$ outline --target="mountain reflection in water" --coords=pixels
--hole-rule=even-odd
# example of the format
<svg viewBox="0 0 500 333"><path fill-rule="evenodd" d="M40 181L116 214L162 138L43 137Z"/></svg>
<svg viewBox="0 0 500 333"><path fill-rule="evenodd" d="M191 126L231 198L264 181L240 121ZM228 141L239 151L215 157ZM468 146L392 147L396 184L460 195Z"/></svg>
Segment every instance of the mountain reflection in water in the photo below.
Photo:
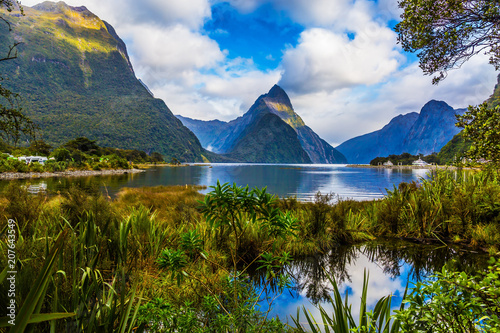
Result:
<svg viewBox="0 0 500 333"><path fill-rule="evenodd" d="M426 177L427 169L412 170L403 169L352 168L341 165L300 165L278 164L206 164L204 165L193 165L178 167L154 167L143 173L116 175L110 176L74 177L67 178L63 177L42 179L17 180L22 183L28 183L35 186L40 182L46 182L48 191L54 192L66 189L74 183L79 183L81 187L98 186L104 194L114 198L122 187L136 187L166 185L198 185L211 186L216 185L218 179L222 183L235 183L240 186L245 186L262 188L267 186L268 192L283 197L296 197L300 200L311 200L318 191L325 193L334 193L344 198L351 198L357 200L366 200L380 198L386 194L386 189L390 189L402 182L418 181L422 177ZM10 181L0 181L0 189L4 188Z"/></svg>

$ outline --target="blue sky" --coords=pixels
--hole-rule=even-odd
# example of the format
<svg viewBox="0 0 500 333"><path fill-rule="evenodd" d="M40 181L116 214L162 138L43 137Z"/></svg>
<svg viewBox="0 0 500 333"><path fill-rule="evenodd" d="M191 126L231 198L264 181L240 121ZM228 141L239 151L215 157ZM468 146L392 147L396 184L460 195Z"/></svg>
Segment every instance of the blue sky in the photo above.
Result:
<svg viewBox="0 0 500 333"><path fill-rule="evenodd" d="M397 43L397 37L392 28L398 22L400 13L395 0L142 0L139 4L134 0L66 0L69 5L85 7L114 26L117 32L125 41L137 76L145 82L157 97L164 100L173 113L204 120L216 119L231 120L245 113L256 99L278 83L289 95L295 110L313 130L334 146L346 140L381 128L397 115L420 110L425 103L432 99L443 100L455 108L480 103L490 95L496 82L496 73L485 56L475 56L460 69L450 72L448 78L438 86L432 86L430 77L424 76L418 66L416 55L405 54ZM22 5L31 6L40 1L22 0Z"/></svg>
<svg viewBox="0 0 500 333"><path fill-rule="evenodd" d="M294 22L282 12L276 11L271 4L265 4L253 12L249 13L240 13L226 1L212 6L211 11L211 19L204 24L203 28L210 37L218 43L221 48L228 51L227 55L229 59L234 59L240 57L252 59L256 67L260 70L274 69L278 67L282 59L283 51L286 47L296 47L300 34L305 29L301 25Z"/></svg>

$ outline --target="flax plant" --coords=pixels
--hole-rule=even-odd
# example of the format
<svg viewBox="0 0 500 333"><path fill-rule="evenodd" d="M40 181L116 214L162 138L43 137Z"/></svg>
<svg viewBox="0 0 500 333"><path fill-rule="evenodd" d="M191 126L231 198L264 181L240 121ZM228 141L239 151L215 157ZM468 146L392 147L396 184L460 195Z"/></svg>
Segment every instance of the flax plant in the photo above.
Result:
<svg viewBox="0 0 500 333"><path fill-rule="evenodd" d="M317 320L303 305L302 312L307 323L301 322L300 313L300 308L297 309L297 317L291 317L299 332L310 332L317 333L322 332L349 333L353 332L374 333L395 333L400 331L400 324L399 320L394 320L391 316L391 296L386 296L379 299L372 311L367 311L367 296L369 275L365 270L362 291L360 308L359 310L360 316L357 322L352 313L352 306L349 302L348 294L346 293L343 300L335 280L331 275L327 274L328 279L332 285L333 289L333 296L328 295L328 303L332 306L333 310L330 314L320 304L319 307L321 318Z"/></svg>
<svg viewBox="0 0 500 333"><path fill-rule="evenodd" d="M10 327L10 332L14 333L21 332L29 332L33 330L33 326L28 326L31 324L68 318L75 316L75 313L40 313L49 284L54 273L53 270L57 259L62 250L65 240L67 236L67 232L60 233L50 251L38 276L35 280L31 289L21 306L17 312L15 320L15 325L12 326L8 321L12 319L8 317L0 317L0 327ZM7 277L8 266L0 273L0 284L4 283Z"/></svg>
<svg viewBox="0 0 500 333"><path fill-rule="evenodd" d="M289 253L281 251L276 240L291 237L296 226L296 219L289 213L283 213L277 206L276 198L267 193L265 189L252 189L226 184L221 185L219 181L201 203L201 211L207 223L205 234L210 241L204 244L200 233L197 229L180 234L179 249L165 248L158 259L159 267L167 271L179 286L186 280L200 284L208 292L222 316L231 322L220 327L225 331L243 332L257 325L267 325L267 315L255 317L255 308L264 291L273 280L282 292L288 281L281 268L291 260ZM220 292L214 290L209 279L200 271L190 273L189 266L203 261L216 266L218 270L225 272L224 283L225 288ZM248 270L255 265L266 271L266 281L259 294L248 278ZM215 246L218 250L228 254L229 264L219 263L208 255L209 245ZM259 240L261 244L254 243L256 253L249 255L249 250L242 247L249 239L263 237L264 234L268 236ZM249 317L242 316L244 313L254 313Z"/></svg>

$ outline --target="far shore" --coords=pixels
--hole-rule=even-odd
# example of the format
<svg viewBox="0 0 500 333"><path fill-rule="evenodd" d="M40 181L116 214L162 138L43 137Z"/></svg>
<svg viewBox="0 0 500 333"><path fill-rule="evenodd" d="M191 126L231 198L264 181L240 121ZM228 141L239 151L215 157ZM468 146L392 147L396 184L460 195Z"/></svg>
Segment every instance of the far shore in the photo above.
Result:
<svg viewBox="0 0 500 333"><path fill-rule="evenodd" d="M360 168L366 168L387 169L429 169L436 170L440 169L445 170L453 170L458 169L458 168L454 166L432 165L395 165L391 166L379 165L375 166L366 164L348 164L347 167Z"/></svg>
<svg viewBox="0 0 500 333"><path fill-rule="evenodd" d="M19 179L47 178L54 177L83 177L88 176L111 175L117 175L133 173L138 173L145 172L145 170L137 169L116 169L114 170L79 170L56 172L28 172L24 173L16 172L6 172L0 173L0 180Z"/></svg>

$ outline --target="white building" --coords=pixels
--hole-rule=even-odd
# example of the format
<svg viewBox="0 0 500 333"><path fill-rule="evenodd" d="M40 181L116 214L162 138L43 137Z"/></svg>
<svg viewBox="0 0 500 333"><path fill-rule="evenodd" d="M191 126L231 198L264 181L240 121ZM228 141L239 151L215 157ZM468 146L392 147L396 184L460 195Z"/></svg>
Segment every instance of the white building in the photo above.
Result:
<svg viewBox="0 0 500 333"><path fill-rule="evenodd" d="M429 165L428 163L419 158L419 159L413 162L412 164L416 166L424 166Z"/></svg>
<svg viewBox="0 0 500 333"><path fill-rule="evenodd" d="M18 157L18 160L23 161L27 164L33 163L35 162L39 163L43 165L48 159L47 157L39 156L22 156Z"/></svg>

